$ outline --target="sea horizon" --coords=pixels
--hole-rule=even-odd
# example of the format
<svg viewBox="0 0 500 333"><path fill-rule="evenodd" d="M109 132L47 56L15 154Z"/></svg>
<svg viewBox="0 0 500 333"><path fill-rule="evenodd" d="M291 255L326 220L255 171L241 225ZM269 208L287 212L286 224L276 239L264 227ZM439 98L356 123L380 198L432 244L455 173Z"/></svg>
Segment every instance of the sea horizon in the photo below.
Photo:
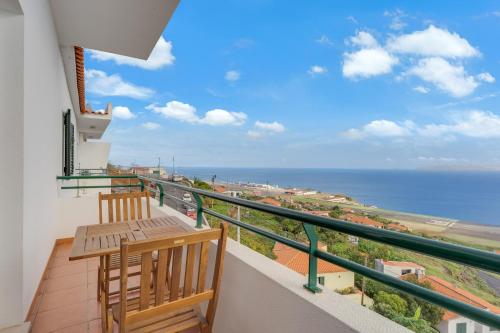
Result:
<svg viewBox="0 0 500 333"><path fill-rule="evenodd" d="M461 170L395 169L296 168L274 167L176 167L175 172L191 178L196 177L208 181L215 173L217 182L228 183L251 183L275 185L284 188L294 188L309 189L327 193L349 195L362 204L377 206L382 209L452 219L462 223L490 226L500 226L500 208L497 204L500 199L500 172L484 170ZM170 173L173 170L167 167Z"/></svg>

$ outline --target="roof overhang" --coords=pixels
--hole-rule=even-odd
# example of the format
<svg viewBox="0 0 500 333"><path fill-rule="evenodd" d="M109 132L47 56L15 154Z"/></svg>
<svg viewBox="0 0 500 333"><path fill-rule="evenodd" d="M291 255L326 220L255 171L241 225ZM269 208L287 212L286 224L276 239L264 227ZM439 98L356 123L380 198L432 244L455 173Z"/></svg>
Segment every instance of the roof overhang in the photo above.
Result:
<svg viewBox="0 0 500 333"><path fill-rule="evenodd" d="M147 59L176 8L180 0L149 0L145 1L127 0L50 0L54 20L60 45L67 46L78 46L143 59Z"/></svg>

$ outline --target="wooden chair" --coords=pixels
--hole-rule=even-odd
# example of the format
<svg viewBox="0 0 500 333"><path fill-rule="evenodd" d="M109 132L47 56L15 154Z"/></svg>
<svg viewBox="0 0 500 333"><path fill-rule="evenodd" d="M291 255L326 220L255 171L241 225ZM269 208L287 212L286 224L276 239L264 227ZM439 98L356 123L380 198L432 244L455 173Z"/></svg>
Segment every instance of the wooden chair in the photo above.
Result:
<svg viewBox="0 0 500 333"><path fill-rule="evenodd" d="M184 234L172 237L150 240L131 242L125 239L121 239L120 292L120 302L113 305L108 313L108 333L113 331L113 320L119 324L119 333L160 332L178 332L189 328L198 327L202 333L212 332L221 282L228 229L227 223L222 223L219 229L213 229ZM139 295L133 298L128 298L127 280L129 268L127 258L134 255L140 255L142 260ZM212 240L218 240L212 283L210 289L205 288L209 249ZM205 316L201 311L199 305L208 300L208 305ZM152 253L158 251L158 259L155 266ZM156 274L151 273L156 265ZM180 272L184 272L183 278Z"/></svg>
<svg viewBox="0 0 500 333"><path fill-rule="evenodd" d="M99 191L99 223L117 223L138 220L145 218L151 218L150 195L148 191L143 192L116 193L108 194L103 194ZM115 254L105 257L100 257L100 263L98 267L97 276L98 285L97 292L97 298L101 303L101 313L103 320L109 306L109 297L114 294L118 294L118 291L109 293L109 286L111 281L118 280L120 276L110 276L111 271L119 270L120 266L120 254ZM141 256L134 256L129 258L129 266L141 266ZM107 220L104 219L103 203L107 201ZM143 197L146 202L146 207L143 207ZM135 272L130 275L139 275L141 272Z"/></svg>

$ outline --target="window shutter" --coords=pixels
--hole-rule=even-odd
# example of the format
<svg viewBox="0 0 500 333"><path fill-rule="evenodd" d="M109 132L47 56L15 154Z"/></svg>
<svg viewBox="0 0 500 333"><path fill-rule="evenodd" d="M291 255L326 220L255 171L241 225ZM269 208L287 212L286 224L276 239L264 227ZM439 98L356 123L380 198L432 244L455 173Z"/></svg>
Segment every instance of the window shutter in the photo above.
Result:
<svg viewBox="0 0 500 333"><path fill-rule="evenodd" d="M63 127L64 125L64 175L69 176L73 174L74 170L74 126L71 122L71 113L69 109L64 115Z"/></svg>

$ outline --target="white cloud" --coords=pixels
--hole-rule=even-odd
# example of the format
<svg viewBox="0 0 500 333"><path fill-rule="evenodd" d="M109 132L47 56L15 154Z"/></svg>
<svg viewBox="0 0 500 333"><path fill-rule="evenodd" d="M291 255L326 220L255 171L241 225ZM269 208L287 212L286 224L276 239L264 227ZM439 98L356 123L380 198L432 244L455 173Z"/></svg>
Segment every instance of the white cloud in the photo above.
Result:
<svg viewBox="0 0 500 333"><path fill-rule="evenodd" d="M386 11L384 12L384 16L392 18L391 19L391 23L389 27L393 30L402 30L407 25L403 20L403 18L407 16L402 10L398 9L397 9L393 11Z"/></svg>
<svg viewBox="0 0 500 333"><path fill-rule="evenodd" d="M160 128L161 127L160 124L153 122L146 122L141 125L141 126L146 129L151 130L155 130Z"/></svg>
<svg viewBox="0 0 500 333"><path fill-rule="evenodd" d="M326 67L317 65L312 65L308 71L309 74L313 76L315 75L319 75L324 74L328 71Z"/></svg>
<svg viewBox="0 0 500 333"><path fill-rule="evenodd" d="M420 31L416 31L412 33L399 36L389 41L387 45L388 50L399 53L414 54L424 56L434 56L454 58L463 58L479 56L480 52L469 44L469 42L456 33L449 32L448 30L438 28L431 24L426 30Z"/></svg>
<svg viewBox="0 0 500 333"><path fill-rule="evenodd" d="M221 109L215 109L207 112L203 118L199 119L199 123L215 126L231 125L236 126L240 126L246 122L247 116L245 113L239 112L232 112Z"/></svg>
<svg viewBox="0 0 500 333"><path fill-rule="evenodd" d="M328 36L324 35L322 35L315 41L320 44L329 46L333 45L333 43L329 38Z"/></svg>
<svg viewBox="0 0 500 333"><path fill-rule="evenodd" d="M436 137L446 135L460 135L475 138L493 138L500 137L500 116L488 111L476 110L469 111L457 114L453 117L450 124L428 124L417 131L421 136Z"/></svg>
<svg viewBox="0 0 500 333"><path fill-rule="evenodd" d="M255 122L255 127L258 129L272 132L277 133L281 133L285 131L285 129L284 125L275 121L270 123L269 123L258 121Z"/></svg>
<svg viewBox="0 0 500 333"><path fill-rule="evenodd" d="M440 89L455 97L463 97L469 95L477 88L478 84L473 76L469 76L464 69L463 66L455 66L451 64L445 59L437 57L425 58L420 60L417 65L410 69L408 73L417 76L423 80L432 83Z"/></svg>
<svg viewBox="0 0 500 333"><path fill-rule="evenodd" d="M113 61L119 65L128 65L138 67L149 70L154 70L174 64L175 58L172 53L172 43L166 40L161 36L151 53L148 60L144 60L120 55L100 51L94 50L89 50L92 59L95 59L101 61Z"/></svg>
<svg viewBox="0 0 500 333"><path fill-rule="evenodd" d="M225 73L225 79L228 81L238 81L240 78L240 72L239 72L235 70L230 70Z"/></svg>
<svg viewBox="0 0 500 333"><path fill-rule="evenodd" d="M138 99L143 99L151 97L155 92L151 89L138 86L123 80L120 75L116 74L109 75L103 71L92 69L85 70L85 82L87 91L100 96L123 96Z"/></svg>
<svg viewBox="0 0 500 333"><path fill-rule="evenodd" d="M145 108L159 114L160 114L167 118L174 119L185 122L191 123L195 123L200 120L196 114L196 108L188 104L177 101L169 101L166 105L162 107L152 104Z"/></svg>
<svg viewBox="0 0 500 333"><path fill-rule="evenodd" d="M250 138L255 139L259 139L267 136L270 135L282 133L286 130L285 129L284 125L280 123L275 121L273 122L266 122L256 121L254 125L254 129L248 131L247 134Z"/></svg>
<svg viewBox="0 0 500 333"><path fill-rule="evenodd" d="M239 112L232 112L221 109L214 109L207 112L203 117L199 117L196 112L197 112L196 108L188 104L177 101L171 101L162 106L151 104L145 108L156 113L162 114L164 117L181 121L193 124L204 124L214 126L220 126L227 125L240 126L245 123L247 116L245 113Z"/></svg>
<svg viewBox="0 0 500 333"><path fill-rule="evenodd" d="M477 110L470 110L463 112L454 114L448 123L432 123L419 126L411 121L407 121L400 123L388 120L375 120L359 128L353 128L341 133L341 136L354 140L358 140L372 137L385 138L407 137L409 136L425 138L438 138L443 141L450 141L454 140L456 136L460 136L479 139L500 138L500 116L489 111Z"/></svg>
<svg viewBox="0 0 500 333"><path fill-rule="evenodd" d="M132 113L128 107L122 106L117 106L112 108L112 116L120 119L124 119L127 120L132 119L136 117L136 115Z"/></svg>
<svg viewBox="0 0 500 333"><path fill-rule="evenodd" d="M475 77L479 80L484 82L491 83L495 82L496 79L491 74L487 72L484 72L479 74Z"/></svg>
<svg viewBox="0 0 500 333"><path fill-rule="evenodd" d="M424 94L426 94L430 92L430 89L423 86L417 86L413 88L414 91Z"/></svg>
<svg viewBox="0 0 500 333"><path fill-rule="evenodd" d="M366 48L371 48L378 47L379 45L376 39L369 33L365 31L359 31L358 34L350 38L350 42L354 45Z"/></svg>
<svg viewBox="0 0 500 333"><path fill-rule="evenodd" d="M365 125L360 129L350 129L342 133L343 136L352 139L362 139L366 137L399 137L406 136L410 134L410 127L413 125L410 123L398 124L395 122L387 120L375 120Z"/></svg>
<svg viewBox="0 0 500 333"><path fill-rule="evenodd" d="M385 50L381 48L371 48L369 49L364 49L351 53L345 53L342 71L344 76L348 78L365 78L390 73L394 65L398 63L398 59L391 55Z"/></svg>

